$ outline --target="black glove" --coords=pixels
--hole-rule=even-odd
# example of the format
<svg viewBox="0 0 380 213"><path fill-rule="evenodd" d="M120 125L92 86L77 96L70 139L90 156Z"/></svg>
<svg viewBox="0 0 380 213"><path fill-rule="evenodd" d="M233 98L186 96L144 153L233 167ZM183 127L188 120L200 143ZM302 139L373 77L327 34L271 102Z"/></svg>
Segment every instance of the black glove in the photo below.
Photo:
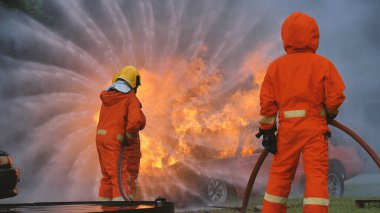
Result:
<svg viewBox="0 0 380 213"><path fill-rule="evenodd" d="M326 117L328 121L331 121L335 119L338 114L339 113L334 114L332 113L326 112Z"/></svg>
<svg viewBox="0 0 380 213"><path fill-rule="evenodd" d="M337 116L339 111L338 110L337 108L334 112L330 113L327 109L327 107L325 107L326 117L326 118L328 122L328 123L335 119Z"/></svg>
<svg viewBox="0 0 380 213"><path fill-rule="evenodd" d="M274 127L268 130L264 130L260 128L259 127L259 131L256 135L257 138L259 138L262 136L263 136L262 145L265 149L267 149L270 153L275 154L277 153L277 141L276 134L277 128L275 125Z"/></svg>

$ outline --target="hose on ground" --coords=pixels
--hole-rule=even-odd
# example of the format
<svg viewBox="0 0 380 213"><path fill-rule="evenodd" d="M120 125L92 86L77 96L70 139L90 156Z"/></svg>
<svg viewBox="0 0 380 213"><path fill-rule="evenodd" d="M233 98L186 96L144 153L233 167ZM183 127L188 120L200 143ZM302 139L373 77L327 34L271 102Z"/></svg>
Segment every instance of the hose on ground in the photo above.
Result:
<svg viewBox="0 0 380 213"><path fill-rule="evenodd" d="M377 155L376 153L359 135L349 128L341 123L335 120L333 120L328 123L344 132L355 140L370 156L378 167L380 170L380 159ZM242 207L241 209L241 213L246 213L247 208L248 206L249 200L254 183L258 173L265 159L269 152L265 149L261 154L255 165L253 169L245 190Z"/></svg>
<svg viewBox="0 0 380 213"><path fill-rule="evenodd" d="M134 201L129 197L127 196L123 186L122 179L122 172L124 153L126 145L126 143L122 143L120 149L118 161L117 168L118 166L117 173L117 178L119 190L121 195L125 201Z"/></svg>

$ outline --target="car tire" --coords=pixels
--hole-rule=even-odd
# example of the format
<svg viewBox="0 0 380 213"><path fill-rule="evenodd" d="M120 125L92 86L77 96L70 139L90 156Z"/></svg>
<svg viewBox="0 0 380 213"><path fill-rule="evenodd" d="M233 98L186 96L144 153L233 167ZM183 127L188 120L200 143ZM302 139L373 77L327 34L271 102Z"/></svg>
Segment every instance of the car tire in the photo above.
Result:
<svg viewBox="0 0 380 213"><path fill-rule="evenodd" d="M209 178L207 184L207 189L206 193L208 201L213 204L220 204L224 203L227 199L228 198L229 190L228 184L224 181L220 179L216 178Z"/></svg>
<svg viewBox="0 0 380 213"><path fill-rule="evenodd" d="M328 175L328 187L329 195L332 197L341 197L344 193L344 182L341 174L338 173L333 171L330 171Z"/></svg>

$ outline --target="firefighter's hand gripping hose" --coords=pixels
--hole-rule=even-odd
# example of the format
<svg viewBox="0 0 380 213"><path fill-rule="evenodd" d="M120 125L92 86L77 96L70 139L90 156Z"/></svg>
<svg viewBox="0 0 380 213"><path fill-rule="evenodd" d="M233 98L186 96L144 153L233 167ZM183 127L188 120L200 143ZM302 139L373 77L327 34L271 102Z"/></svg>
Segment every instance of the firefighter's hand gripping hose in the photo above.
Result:
<svg viewBox="0 0 380 213"><path fill-rule="evenodd" d="M124 154L124 151L127 144L126 142L125 142L121 144L119 156L118 163L117 177L119 189L120 193L125 201L134 201L128 196L127 196L123 186L122 179L122 170Z"/></svg>
<svg viewBox="0 0 380 213"><path fill-rule="evenodd" d="M263 136L262 143L263 147L271 153L274 154L276 154L277 150L277 141L276 134L277 128L275 125L274 127L268 130L259 129L259 133L256 134L256 137L259 138L262 136Z"/></svg>
<svg viewBox="0 0 380 213"><path fill-rule="evenodd" d="M372 148L357 134L352 130L346 126L335 120L330 120L329 124L339 129L347 134L355 140L370 156L378 167L380 170L380 159ZM247 209L252 189L256 178L261 166L263 163L269 152L265 149L261 154L255 165L253 169L245 190L242 207L241 209L241 213L245 213Z"/></svg>

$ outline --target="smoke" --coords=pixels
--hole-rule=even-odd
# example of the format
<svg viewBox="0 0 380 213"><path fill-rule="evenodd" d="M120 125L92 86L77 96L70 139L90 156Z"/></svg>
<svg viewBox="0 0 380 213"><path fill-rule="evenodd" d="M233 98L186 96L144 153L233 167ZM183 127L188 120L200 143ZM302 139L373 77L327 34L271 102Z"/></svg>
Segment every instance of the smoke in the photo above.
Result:
<svg viewBox="0 0 380 213"><path fill-rule="evenodd" d="M109 83L114 73L127 64L131 64L143 70L142 88L138 95L148 119L147 129L142 132L143 166L157 164L157 159L170 155L177 161L188 157L195 161L204 158L231 156L238 145L240 129L256 122L258 114L258 89L268 63L283 53L280 35L282 20L292 11L304 11L315 17L320 27L321 37L319 53L331 59L340 71L347 86L347 100L342 108L340 119L359 131L379 153L376 130L379 126L376 111L379 106L378 82L379 28L377 23L379 3L369 0L366 4L349 1L302 3L265 1L258 3L243 0L205 1L191 0L169 1L88 1L58 1L44 1L45 12L54 18L52 23L35 19L27 14L4 7L0 8L0 73L0 108L2 112L0 122L0 149L9 152L14 159L15 165L21 169L20 195L6 201L17 202L78 200L95 199L100 173L95 145L95 116L100 106L98 95ZM196 170L199 165L193 162L189 167ZM253 150L256 146L245 144L246 148Z"/></svg>

